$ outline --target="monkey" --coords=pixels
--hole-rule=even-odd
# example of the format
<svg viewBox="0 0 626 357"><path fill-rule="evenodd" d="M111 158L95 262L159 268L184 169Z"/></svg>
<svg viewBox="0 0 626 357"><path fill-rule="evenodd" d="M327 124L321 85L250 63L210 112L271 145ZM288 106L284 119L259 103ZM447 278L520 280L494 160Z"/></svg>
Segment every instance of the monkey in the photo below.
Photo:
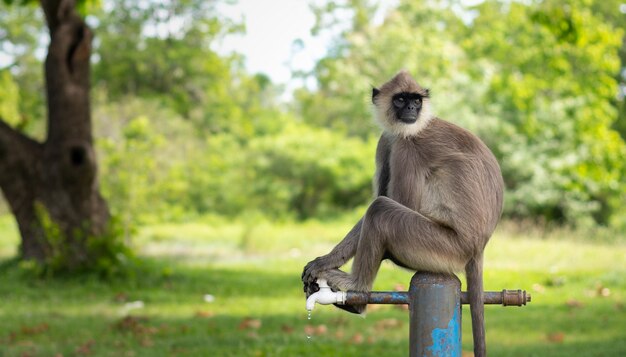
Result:
<svg viewBox="0 0 626 357"><path fill-rule="evenodd" d="M427 271L453 274L465 270L471 314L475 356L486 356L484 321L483 282L483 252L502 214L504 183L499 165L493 154L479 138L465 129L436 117L432 112L429 90L420 86L406 70L402 70L379 88L372 88L372 100L375 117L383 129L375 154L374 198L364 215L340 242L328 253L309 262L303 270L302 279L307 297L319 289L315 281L319 278L326 279L329 286L336 291L370 291L382 261L388 259L400 266L415 271ZM360 314L365 312L366 305L335 305L350 312ZM354 257L351 272L347 273L338 268Z"/></svg>

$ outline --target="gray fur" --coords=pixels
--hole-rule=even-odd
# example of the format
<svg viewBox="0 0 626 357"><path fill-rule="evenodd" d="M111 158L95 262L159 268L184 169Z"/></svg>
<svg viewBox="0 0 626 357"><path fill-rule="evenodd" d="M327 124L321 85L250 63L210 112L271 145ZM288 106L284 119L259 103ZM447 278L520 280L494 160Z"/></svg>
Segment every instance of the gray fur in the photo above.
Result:
<svg viewBox="0 0 626 357"><path fill-rule="evenodd" d="M495 157L479 138L464 129L430 115L430 102L426 99L415 124L401 124L390 109L390 98L398 92L429 93L414 81L408 73L403 71L381 87L373 99L378 119L384 130L379 142L376 155L377 167L374 186L376 197L361 220L331 252L308 263L303 272L302 278L307 296L316 290L315 279L324 277L334 290L370 291L382 260L388 258L401 266L415 270L453 273L465 270L469 291L476 357L486 355L482 293L482 261L483 251L501 215L503 196L503 180ZM338 269L353 257L354 261L350 275ZM360 313L365 312L365 306L339 306L349 311Z"/></svg>

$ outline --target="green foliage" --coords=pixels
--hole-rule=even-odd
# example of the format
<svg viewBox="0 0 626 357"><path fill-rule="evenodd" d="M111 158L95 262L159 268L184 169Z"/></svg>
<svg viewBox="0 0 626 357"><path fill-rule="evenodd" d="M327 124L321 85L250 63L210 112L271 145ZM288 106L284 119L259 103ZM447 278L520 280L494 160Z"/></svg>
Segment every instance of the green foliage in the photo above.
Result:
<svg viewBox="0 0 626 357"><path fill-rule="evenodd" d="M495 2L486 2L477 8L479 15L472 25L472 35L463 42L464 48L476 61L489 59L496 68L491 74L477 74L478 80L490 82L490 87L483 100L491 105L491 115L501 118L502 124L491 134L507 140L492 141L499 156L509 191L506 207L507 214L519 217L540 217L546 220L586 226L597 224L617 224L619 209L624 203L626 167L623 163L626 147L623 141L611 127L617 116L612 101L618 88L613 76L619 67L618 49L623 34L593 15L590 9L579 5L563 6L562 2L548 1L536 6L529 6L517 3L504 6ZM522 49L519 56L510 56Z"/></svg>
<svg viewBox="0 0 626 357"><path fill-rule="evenodd" d="M218 105L228 103L228 94L224 90L233 79L231 74L234 58L221 58L210 46L225 34L238 30L237 26L219 18L212 2L193 0L184 2L174 1L170 2L152 1L141 3L134 1L119 1L108 10L103 10L95 14L99 21L95 30L99 35L95 52L98 60L94 65L94 83L107 89L111 99L115 100L129 94L152 98L158 98L181 115L188 117L203 115L198 109L206 102L217 99Z"/></svg>
<svg viewBox="0 0 626 357"><path fill-rule="evenodd" d="M3 3L7 5L22 5L33 4L37 1L35 0L3 0Z"/></svg>
<svg viewBox="0 0 626 357"><path fill-rule="evenodd" d="M19 90L10 73L6 70L0 70L0 117L8 123L12 125L15 125L19 123L19 112L18 108L19 98Z"/></svg>
<svg viewBox="0 0 626 357"><path fill-rule="evenodd" d="M108 279L127 276L132 273L131 268L135 258L129 247L124 243L122 226L116 217L112 217L106 230L100 235L96 236L88 234L81 230L74 231L69 238L64 234L57 223L53 221L44 205L37 201L35 208L38 224L42 227L46 241L47 252L45 260L41 262L34 260L26 260L19 263L22 271L29 275L48 277L82 274L92 274L101 278Z"/></svg>
<svg viewBox="0 0 626 357"><path fill-rule="evenodd" d="M167 176L170 168L183 158L190 146L189 141L185 143L184 137L194 137L189 124L171 110L152 100L143 100L129 96L122 101L110 104L109 99L103 91L97 90L94 95L95 103L94 117L97 124L95 129L101 166L100 173L103 195L108 199L113 213L119 217L126 232L124 236L129 237L135 225L142 221L146 215L157 215L175 207L165 206L162 194L177 183L168 183Z"/></svg>
<svg viewBox="0 0 626 357"><path fill-rule="evenodd" d="M11 123L17 125L19 129L38 138L43 138L45 123L45 103L44 84L42 72L42 62L36 55L36 50L40 45L39 40L44 34L44 20L41 12L36 6L10 6L0 2L0 52L7 63L3 63L4 68L0 68L2 85L0 92L4 92L1 101L5 105L10 105L16 113L11 114ZM13 87L17 85L17 93L9 94Z"/></svg>
<svg viewBox="0 0 626 357"><path fill-rule="evenodd" d="M77 0L76 3L78 9L83 15L98 7L101 6L101 0ZM28 5L33 5L39 2L36 0L2 0L4 4L9 5L23 6Z"/></svg>
<svg viewBox="0 0 626 357"><path fill-rule="evenodd" d="M250 185L252 190L249 202L256 207L262 208L264 212L279 215L283 212L292 212L299 218L306 218L316 216L326 216L341 210L351 209L368 201L371 196L371 179L374 172L374 163L375 141L364 142L358 139L351 139L327 129L314 129L301 124L288 124L284 130L276 135L262 137L251 142L248 159L251 164Z"/></svg>
<svg viewBox="0 0 626 357"><path fill-rule="evenodd" d="M371 177L374 171L373 160L375 142L344 138L343 134L298 124L289 116L279 113L272 120L283 128L268 124L256 129L257 137L246 140L229 132L216 133L204 139L194 134L194 125L181 119L165 108L155 106L153 102L134 99L111 106L98 107L95 118L108 118L108 126L96 128L100 138L98 144L102 165L101 174L103 191L115 211L128 226L154 218L177 220L190 216L216 213L227 216L238 216L256 211L276 217L291 216L302 218L326 215L357 206L367 201L371 194Z"/></svg>

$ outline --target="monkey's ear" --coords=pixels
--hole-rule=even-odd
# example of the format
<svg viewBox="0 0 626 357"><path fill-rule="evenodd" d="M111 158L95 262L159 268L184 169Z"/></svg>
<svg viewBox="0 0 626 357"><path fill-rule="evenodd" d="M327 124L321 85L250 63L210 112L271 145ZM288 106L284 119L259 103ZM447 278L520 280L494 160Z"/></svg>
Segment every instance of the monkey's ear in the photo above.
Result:
<svg viewBox="0 0 626 357"><path fill-rule="evenodd" d="M373 87L372 90L372 101L373 103L375 98L380 92L381 91L377 88Z"/></svg>

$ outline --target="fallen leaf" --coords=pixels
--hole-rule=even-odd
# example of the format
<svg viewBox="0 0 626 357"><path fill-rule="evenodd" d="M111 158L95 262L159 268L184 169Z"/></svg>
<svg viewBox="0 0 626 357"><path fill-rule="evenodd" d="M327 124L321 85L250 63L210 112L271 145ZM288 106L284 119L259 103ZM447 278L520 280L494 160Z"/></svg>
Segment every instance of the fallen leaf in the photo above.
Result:
<svg viewBox="0 0 626 357"><path fill-rule="evenodd" d="M48 331L49 327L47 323L43 323L33 326L22 326L20 330L22 334L27 335L34 335L42 333Z"/></svg>
<svg viewBox="0 0 626 357"><path fill-rule="evenodd" d="M121 319L113 325L116 329L124 331L132 331L143 321L148 320L144 317L134 316L128 315Z"/></svg>
<svg viewBox="0 0 626 357"><path fill-rule="evenodd" d="M388 329L390 329L397 328L402 326L402 322L399 320L394 318L390 318L388 319L384 319L377 322L376 321L375 328L376 330L381 331Z"/></svg>
<svg viewBox="0 0 626 357"><path fill-rule="evenodd" d="M402 311L409 311L409 305L407 304L397 304L399 305L394 305L396 309L398 309Z"/></svg>
<svg viewBox="0 0 626 357"><path fill-rule="evenodd" d="M474 357L474 353L473 352L463 351L462 352L462 357Z"/></svg>
<svg viewBox="0 0 626 357"><path fill-rule="evenodd" d="M564 340L565 334L562 332L554 332L547 335L547 337L548 341L552 343L562 343Z"/></svg>
<svg viewBox="0 0 626 357"><path fill-rule="evenodd" d="M258 329L261 327L262 323L260 319L245 318L239 325L239 329L241 330L248 329Z"/></svg>
<svg viewBox="0 0 626 357"><path fill-rule="evenodd" d="M583 303L575 299L571 299L566 302L566 305L571 308L580 308L584 306Z"/></svg>
<svg viewBox="0 0 626 357"><path fill-rule="evenodd" d="M599 285L596 291L597 296L602 297L606 297L610 296L611 293L609 288L603 287L605 286Z"/></svg>
<svg viewBox="0 0 626 357"><path fill-rule="evenodd" d="M214 316L216 314L212 311L205 311L201 310L195 312L195 317L202 318L209 318Z"/></svg>
<svg viewBox="0 0 626 357"><path fill-rule="evenodd" d="M150 338L146 337L140 340L140 345L144 347L151 347L155 344L154 343Z"/></svg>
<svg viewBox="0 0 626 357"><path fill-rule="evenodd" d="M287 334L289 334L293 333L294 329L293 326L292 326L285 324L281 326L281 331Z"/></svg>
<svg viewBox="0 0 626 357"><path fill-rule="evenodd" d="M128 296L126 293L122 292L118 292L114 297L113 299L115 302L122 303L127 301L128 300Z"/></svg>
<svg viewBox="0 0 626 357"><path fill-rule="evenodd" d="M92 340L88 340L88 341L79 346L75 349L76 354L83 355L91 355L92 353L92 348L96 341Z"/></svg>
<svg viewBox="0 0 626 357"><path fill-rule="evenodd" d="M356 333L350 338L349 342L355 344L359 344L363 343L364 339L363 335L359 333Z"/></svg>
<svg viewBox="0 0 626 357"><path fill-rule="evenodd" d="M346 314L342 314L330 320L331 325L336 326L345 326L348 324L348 320L345 315Z"/></svg>
<svg viewBox="0 0 626 357"><path fill-rule="evenodd" d="M316 335L322 335L326 334L328 330L326 326L322 324L320 325L319 325L315 328L314 333Z"/></svg>
<svg viewBox="0 0 626 357"><path fill-rule="evenodd" d="M315 327L311 325L305 325L304 327L304 331L307 336L309 336L313 335L315 331Z"/></svg>
<svg viewBox="0 0 626 357"><path fill-rule="evenodd" d="M36 345L35 342L34 342L30 340L22 340L17 342L17 345L21 347L32 347Z"/></svg>
<svg viewBox="0 0 626 357"><path fill-rule="evenodd" d="M148 318L140 316L133 316L129 315L116 322L113 327L121 331L130 332L137 336L150 335L157 333L158 329L155 327L149 326L144 323L148 321Z"/></svg>
<svg viewBox="0 0 626 357"><path fill-rule="evenodd" d="M343 339L345 335L345 333L343 329L340 329L335 332L335 338L339 339Z"/></svg>

